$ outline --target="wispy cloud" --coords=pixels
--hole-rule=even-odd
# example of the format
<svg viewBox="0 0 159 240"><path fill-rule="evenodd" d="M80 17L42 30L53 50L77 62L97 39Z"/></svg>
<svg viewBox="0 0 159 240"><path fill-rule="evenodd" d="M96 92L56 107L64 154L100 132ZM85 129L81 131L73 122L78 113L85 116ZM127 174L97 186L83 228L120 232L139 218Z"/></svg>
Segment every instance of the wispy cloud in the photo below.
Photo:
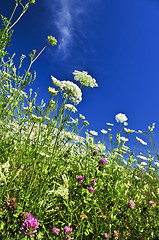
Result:
<svg viewBox="0 0 159 240"><path fill-rule="evenodd" d="M89 8L94 1L95 0L80 1L82 0L57 0L59 1L50 0L48 5L52 10L53 24L55 24L59 34L58 45L58 51L66 56L69 54L69 51L74 42L74 38L77 30L77 25L78 27L78 31L82 33L82 29L80 29L80 23L83 15L88 14Z"/></svg>

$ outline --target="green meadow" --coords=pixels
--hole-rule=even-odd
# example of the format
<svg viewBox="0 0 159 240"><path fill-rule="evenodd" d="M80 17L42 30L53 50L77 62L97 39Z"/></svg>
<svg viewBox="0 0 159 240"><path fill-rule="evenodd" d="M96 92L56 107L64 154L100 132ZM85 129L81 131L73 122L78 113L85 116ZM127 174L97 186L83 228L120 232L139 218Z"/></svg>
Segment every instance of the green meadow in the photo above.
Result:
<svg viewBox="0 0 159 240"><path fill-rule="evenodd" d="M117 114L113 123L107 123L105 129L100 129L104 137L99 141L97 132L92 130L87 118L78 112L78 105L82 100L82 89L88 87L98 87L97 81L86 72L73 71L74 81L61 81L50 75L53 84L47 89L50 96L48 103L43 100L37 103L38 94L32 89L32 85L36 78L36 73L34 69L34 64L46 48L53 47L58 43L54 37L48 35L48 43L37 53L35 49L27 56L22 54L18 64L13 55L8 54L14 27L29 9L30 4L34 4L35 0L30 0L24 5L22 0L15 0L15 7L9 19L1 15L0 44L0 240L25 240L29 239L42 240L64 239L85 240L109 239L130 240L159 240L159 156L153 141L154 137L155 124L147 127L147 132L129 129L127 116L122 113ZM135 137L136 143L142 150L137 154L127 144L132 133ZM23 9L17 20L13 21L14 15L18 8ZM114 136L113 128L117 125L119 130ZM31 60L26 67L25 58ZM147 142L143 141L142 136L147 137Z"/></svg>

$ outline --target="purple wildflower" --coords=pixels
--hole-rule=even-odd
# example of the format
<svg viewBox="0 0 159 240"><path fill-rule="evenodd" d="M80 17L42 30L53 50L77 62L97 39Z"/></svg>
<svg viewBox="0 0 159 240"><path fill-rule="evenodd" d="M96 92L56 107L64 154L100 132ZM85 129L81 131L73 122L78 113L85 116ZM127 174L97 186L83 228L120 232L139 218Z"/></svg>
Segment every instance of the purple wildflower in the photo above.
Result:
<svg viewBox="0 0 159 240"><path fill-rule="evenodd" d="M77 179L78 182L83 182L83 177L82 176L78 176Z"/></svg>
<svg viewBox="0 0 159 240"><path fill-rule="evenodd" d="M149 201L149 204L154 207L154 201Z"/></svg>
<svg viewBox="0 0 159 240"><path fill-rule="evenodd" d="M107 233L106 232L104 236L108 239L109 239L109 234Z"/></svg>
<svg viewBox="0 0 159 240"><path fill-rule="evenodd" d="M65 226L63 229L66 239L70 240L72 235L72 230L69 226Z"/></svg>
<svg viewBox="0 0 159 240"><path fill-rule="evenodd" d="M128 204L130 208L134 209L134 205L135 205L133 201L131 200L129 200Z"/></svg>
<svg viewBox="0 0 159 240"><path fill-rule="evenodd" d="M89 187L88 190L89 192L93 193L94 192L94 188L93 187Z"/></svg>
<svg viewBox="0 0 159 240"><path fill-rule="evenodd" d="M55 227L52 229L52 233L53 232L55 236L59 235L59 232L57 227Z"/></svg>
<svg viewBox="0 0 159 240"><path fill-rule="evenodd" d="M93 184L95 184L96 180L94 179L92 179L91 182Z"/></svg>
<svg viewBox="0 0 159 240"><path fill-rule="evenodd" d="M37 230L36 231L37 227L38 229L39 223L36 218L31 215L29 211L29 214L27 211L26 214L28 218L26 219L25 220L22 225L21 229L20 229L23 235L24 234L25 236L29 236L33 238L34 238L34 234Z"/></svg>
<svg viewBox="0 0 159 240"><path fill-rule="evenodd" d="M104 158L101 158L100 162L106 164L107 162L108 161Z"/></svg>

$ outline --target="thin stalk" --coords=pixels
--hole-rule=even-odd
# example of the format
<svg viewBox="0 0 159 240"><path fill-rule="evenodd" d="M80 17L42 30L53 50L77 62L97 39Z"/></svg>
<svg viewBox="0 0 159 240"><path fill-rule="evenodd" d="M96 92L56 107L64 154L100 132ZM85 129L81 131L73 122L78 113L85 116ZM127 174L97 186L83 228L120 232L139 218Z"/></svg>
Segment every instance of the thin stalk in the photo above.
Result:
<svg viewBox="0 0 159 240"><path fill-rule="evenodd" d="M24 10L18 18L11 26L8 30L8 31L12 29L21 18L24 14L26 11L29 4L30 3L27 3L24 8Z"/></svg>
<svg viewBox="0 0 159 240"><path fill-rule="evenodd" d="M43 48L40 52L32 62L33 64L41 54L49 44L49 42L47 45L43 47Z"/></svg>

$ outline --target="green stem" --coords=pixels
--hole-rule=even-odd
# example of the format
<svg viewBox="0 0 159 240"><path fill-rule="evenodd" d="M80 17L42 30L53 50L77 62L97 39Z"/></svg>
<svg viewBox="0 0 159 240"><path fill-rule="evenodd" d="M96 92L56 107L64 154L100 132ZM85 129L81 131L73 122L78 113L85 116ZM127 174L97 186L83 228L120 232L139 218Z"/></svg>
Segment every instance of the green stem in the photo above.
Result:
<svg viewBox="0 0 159 240"><path fill-rule="evenodd" d="M13 26L17 25L16 24L24 14L26 11L28 7L29 3L27 3L24 8L24 10L18 18L11 26L8 30L8 31L12 29L13 27Z"/></svg>

